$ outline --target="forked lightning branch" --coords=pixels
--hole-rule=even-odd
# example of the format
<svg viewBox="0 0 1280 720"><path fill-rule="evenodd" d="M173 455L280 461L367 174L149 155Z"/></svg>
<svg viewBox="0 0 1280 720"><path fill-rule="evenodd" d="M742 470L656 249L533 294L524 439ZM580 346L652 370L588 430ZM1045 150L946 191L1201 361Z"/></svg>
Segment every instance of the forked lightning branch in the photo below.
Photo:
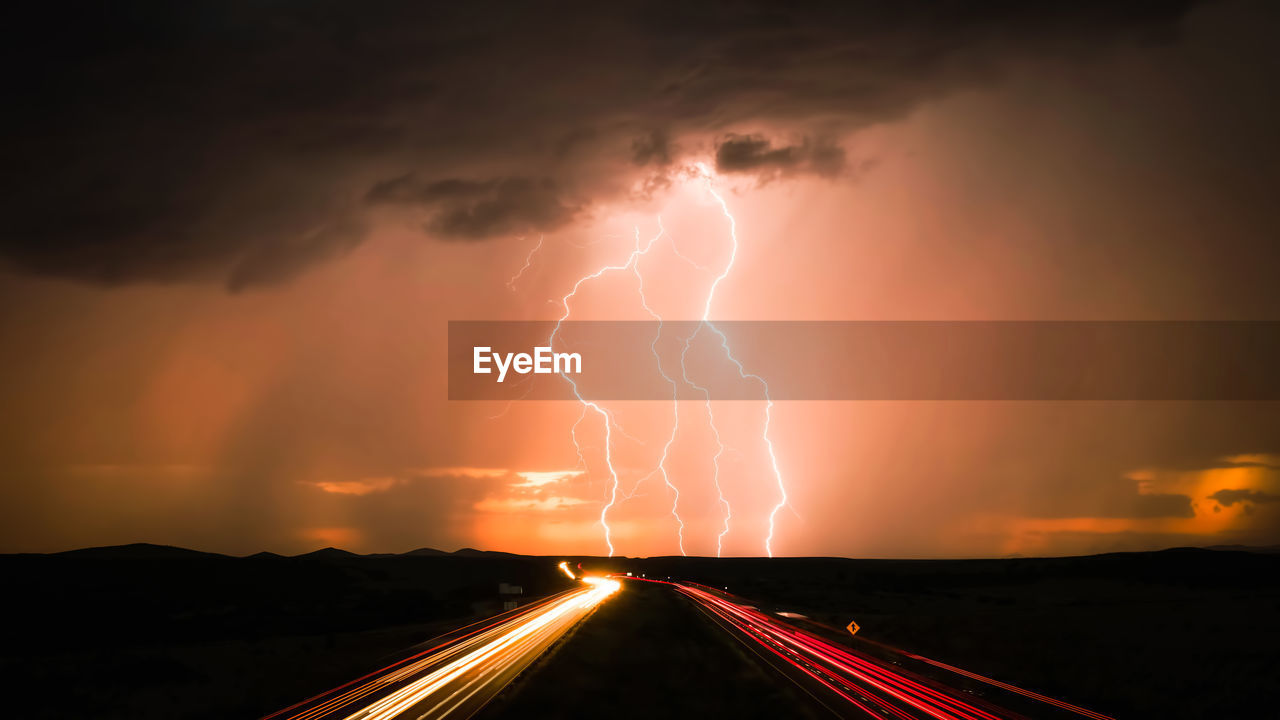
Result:
<svg viewBox="0 0 1280 720"><path fill-rule="evenodd" d="M534 374L581 374L582 360L580 353L554 352L550 346L539 346L534 348L532 353L495 353L490 346L473 346L473 374L492 374L496 371L498 383L503 383L509 370L521 375Z"/></svg>

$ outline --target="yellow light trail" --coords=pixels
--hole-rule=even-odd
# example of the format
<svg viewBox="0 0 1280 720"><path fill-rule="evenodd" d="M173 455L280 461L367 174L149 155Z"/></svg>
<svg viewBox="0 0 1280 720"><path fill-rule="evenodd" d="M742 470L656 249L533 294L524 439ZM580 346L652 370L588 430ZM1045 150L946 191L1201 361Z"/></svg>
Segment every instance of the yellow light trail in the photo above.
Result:
<svg viewBox="0 0 1280 720"><path fill-rule="evenodd" d="M619 581L594 577L582 577L583 586L535 605L531 609L413 662L386 670L341 690L339 694L300 706L287 717L291 720L387 720L403 716L419 719L448 717L455 714L467 716L473 713L574 625L621 587ZM567 563L561 563L567 573Z"/></svg>
<svg viewBox="0 0 1280 720"><path fill-rule="evenodd" d="M446 708L457 696L483 680L485 672L518 660L531 652L535 655L559 634L546 632L553 624L563 632L574 623L555 623L571 617L574 622L620 588L619 581L584 577L590 588L567 598L524 620L489 642L350 716L346 720L390 720L431 698L433 694L472 671L482 671L476 677L418 717L432 716L443 709L441 716L458 707L473 695L474 691Z"/></svg>
<svg viewBox="0 0 1280 720"><path fill-rule="evenodd" d="M562 571L571 579L576 579L576 577L571 570L567 567L567 561L561 561L557 567Z"/></svg>

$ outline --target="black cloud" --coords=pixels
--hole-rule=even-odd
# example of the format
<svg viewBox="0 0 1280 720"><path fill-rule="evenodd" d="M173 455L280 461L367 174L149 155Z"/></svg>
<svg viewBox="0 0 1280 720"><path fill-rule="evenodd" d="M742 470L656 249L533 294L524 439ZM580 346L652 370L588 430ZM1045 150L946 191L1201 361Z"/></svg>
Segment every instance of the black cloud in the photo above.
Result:
<svg viewBox="0 0 1280 720"><path fill-rule="evenodd" d="M656 130L632 141L632 148L633 154L632 158L634 165L643 166L651 164L662 166L668 165L672 161L675 150L667 133L663 131Z"/></svg>
<svg viewBox="0 0 1280 720"><path fill-rule="evenodd" d="M1132 511L1126 516L1137 518L1153 518L1166 517L1189 518L1195 515L1190 496L1181 494L1166 493L1162 494L1140 494L1133 500Z"/></svg>
<svg viewBox="0 0 1280 720"><path fill-rule="evenodd" d="M510 178L486 181L454 179L421 181L411 175L377 183L366 197L374 204L392 204L422 208L432 215L426 229L447 239L479 240L499 235L530 231L551 231L569 222L577 211L577 207L560 196L553 181L549 179Z"/></svg>
<svg viewBox="0 0 1280 720"><path fill-rule="evenodd" d="M1031 509L1031 516L1056 518L1077 517L1126 518L1188 518L1196 516L1190 495L1174 493L1156 493L1144 492L1138 482L1130 479L1122 479L1088 486L1078 486L1078 482L1073 481L1071 490L1062 494L1053 493L1042 498L1037 507Z"/></svg>
<svg viewBox="0 0 1280 720"><path fill-rule="evenodd" d="M1036 52L1083 55L1117 39L1151 35L1174 25L1186 3L944 3L921 6L893 3L645 3L479 6L468 3L389 2L373 5L320 0L29 5L7 16L3 61L7 111L3 118L6 183L0 198L0 255L19 271L107 284L216 277L236 288L277 281L320 259L341 254L363 240L369 190L390 178L413 176L420 190L450 178L473 178L482 188L467 196L429 198L429 233L477 239L523 227L554 228L601 189L601 164L581 157L617 156L617 169L668 162L680 138L761 121L817 136L809 124L821 118L825 130L854 128L899 117L923 100L993 78L1009 60ZM726 155L725 170L796 164L827 174L839 167L837 147Z"/></svg>
<svg viewBox="0 0 1280 720"><path fill-rule="evenodd" d="M1214 500L1223 506L1231 506L1237 503L1259 504L1280 501L1280 495L1249 489L1222 489L1208 496L1209 499Z"/></svg>
<svg viewBox="0 0 1280 720"><path fill-rule="evenodd" d="M716 170L727 173L753 173L767 176L776 173L806 172L824 176L836 176L845 167L845 151L830 139L809 140L797 145L784 145L776 146L768 139L760 135L742 135L730 134L722 140L715 150Z"/></svg>

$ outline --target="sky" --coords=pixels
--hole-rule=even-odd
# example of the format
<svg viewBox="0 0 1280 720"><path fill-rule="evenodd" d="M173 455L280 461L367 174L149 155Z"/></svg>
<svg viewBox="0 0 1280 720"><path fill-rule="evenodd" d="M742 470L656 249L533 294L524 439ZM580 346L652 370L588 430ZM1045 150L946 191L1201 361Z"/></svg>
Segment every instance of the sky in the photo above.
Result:
<svg viewBox="0 0 1280 720"><path fill-rule="evenodd" d="M5 193L0 194L0 552L44 552L138 541L238 554L338 546L361 553L468 547L542 554L606 554L601 512L613 493L603 422L574 403L448 401L445 346L448 320L557 320L578 278L627 259L637 242L663 234L636 266L654 308L667 318L694 320L729 250L729 210L739 247L710 307L714 320L1278 320L1280 142L1274 7L1265 2L1078 4L1054 9L1021 3L651 3L583 4L230 2L15 9L6 27ZM670 403L619 403L608 446L622 495L609 509L610 541L624 555L694 554L763 555L773 515L773 554L869 557L997 557L1159 549L1179 545L1280 544L1280 407L1266 402L777 402L769 417L777 477L762 441L763 403L720 407L722 504L714 484L715 444L701 403L684 403L668 467L685 530L678 534L670 490L654 472L671 427ZM645 319L633 271L586 283L571 302L572 319Z"/></svg>

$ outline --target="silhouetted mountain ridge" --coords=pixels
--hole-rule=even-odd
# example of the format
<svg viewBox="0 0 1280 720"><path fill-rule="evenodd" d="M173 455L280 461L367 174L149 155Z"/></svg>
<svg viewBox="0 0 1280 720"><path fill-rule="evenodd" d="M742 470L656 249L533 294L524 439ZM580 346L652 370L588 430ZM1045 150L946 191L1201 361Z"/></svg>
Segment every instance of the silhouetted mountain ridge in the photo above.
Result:
<svg viewBox="0 0 1280 720"><path fill-rule="evenodd" d="M469 548L462 548L451 553L453 556L468 557L521 557L518 554L498 551L479 550L467 547Z"/></svg>
<svg viewBox="0 0 1280 720"><path fill-rule="evenodd" d="M321 549L293 556L291 557L300 558L325 559L354 558L360 556L352 552L332 547L326 547Z"/></svg>
<svg viewBox="0 0 1280 720"><path fill-rule="evenodd" d="M290 556L264 550L240 557L244 559L327 559L425 557L504 558L547 557L465 547L451 552L428 547L418 548L400 553L375 553L361 554L330 546ZM149 543L132 543L120 545L91 547L50 553L17 553L17 555L94 558L173 559L216 558L232 559L236 556L175 546ZM1236 552L1260 554L1280 554L1280 545L1258 546L1233 544L1201 547L1178 547L1152 551L1106 553L1077 557L1103 557L1121 555L1140 555L1153 553ZM917 560L923 562L973 561L1002 559L1009 560L1050 560L1063 558L1027 556L1015 553L1001 558L930 558ZM788 558L794 560L852 560L863 559L837 556L798 557ZM681 556L651 556L637 559L656 560L674 559ZM566 555L561 557L580 559L597 557L584 555ZM883 561L908 560L903 558L879 558ZM735 560L759 559L743 557L726 559ZM700 556L688 556L694 560Z"/></svg>
<svg viewBox="0 0 1280 720"><path fill-rule="evenodd" d="M1203 549L1215 551L1223 551L1246 552L1268 554L1280 553L1280 545L1261 546L1235 545L1221 545L1209 546Z"/></svg>
<svg viewBox="0 0 1280 720"><path fill-rule="evenodd" d="M187 559L200 557L213 558L230 558L230 556L173 546L147 543L134 543L122 545L84 548L51 554L60 556L106 558L110 557L151 559L164 558Z"/></svg>

